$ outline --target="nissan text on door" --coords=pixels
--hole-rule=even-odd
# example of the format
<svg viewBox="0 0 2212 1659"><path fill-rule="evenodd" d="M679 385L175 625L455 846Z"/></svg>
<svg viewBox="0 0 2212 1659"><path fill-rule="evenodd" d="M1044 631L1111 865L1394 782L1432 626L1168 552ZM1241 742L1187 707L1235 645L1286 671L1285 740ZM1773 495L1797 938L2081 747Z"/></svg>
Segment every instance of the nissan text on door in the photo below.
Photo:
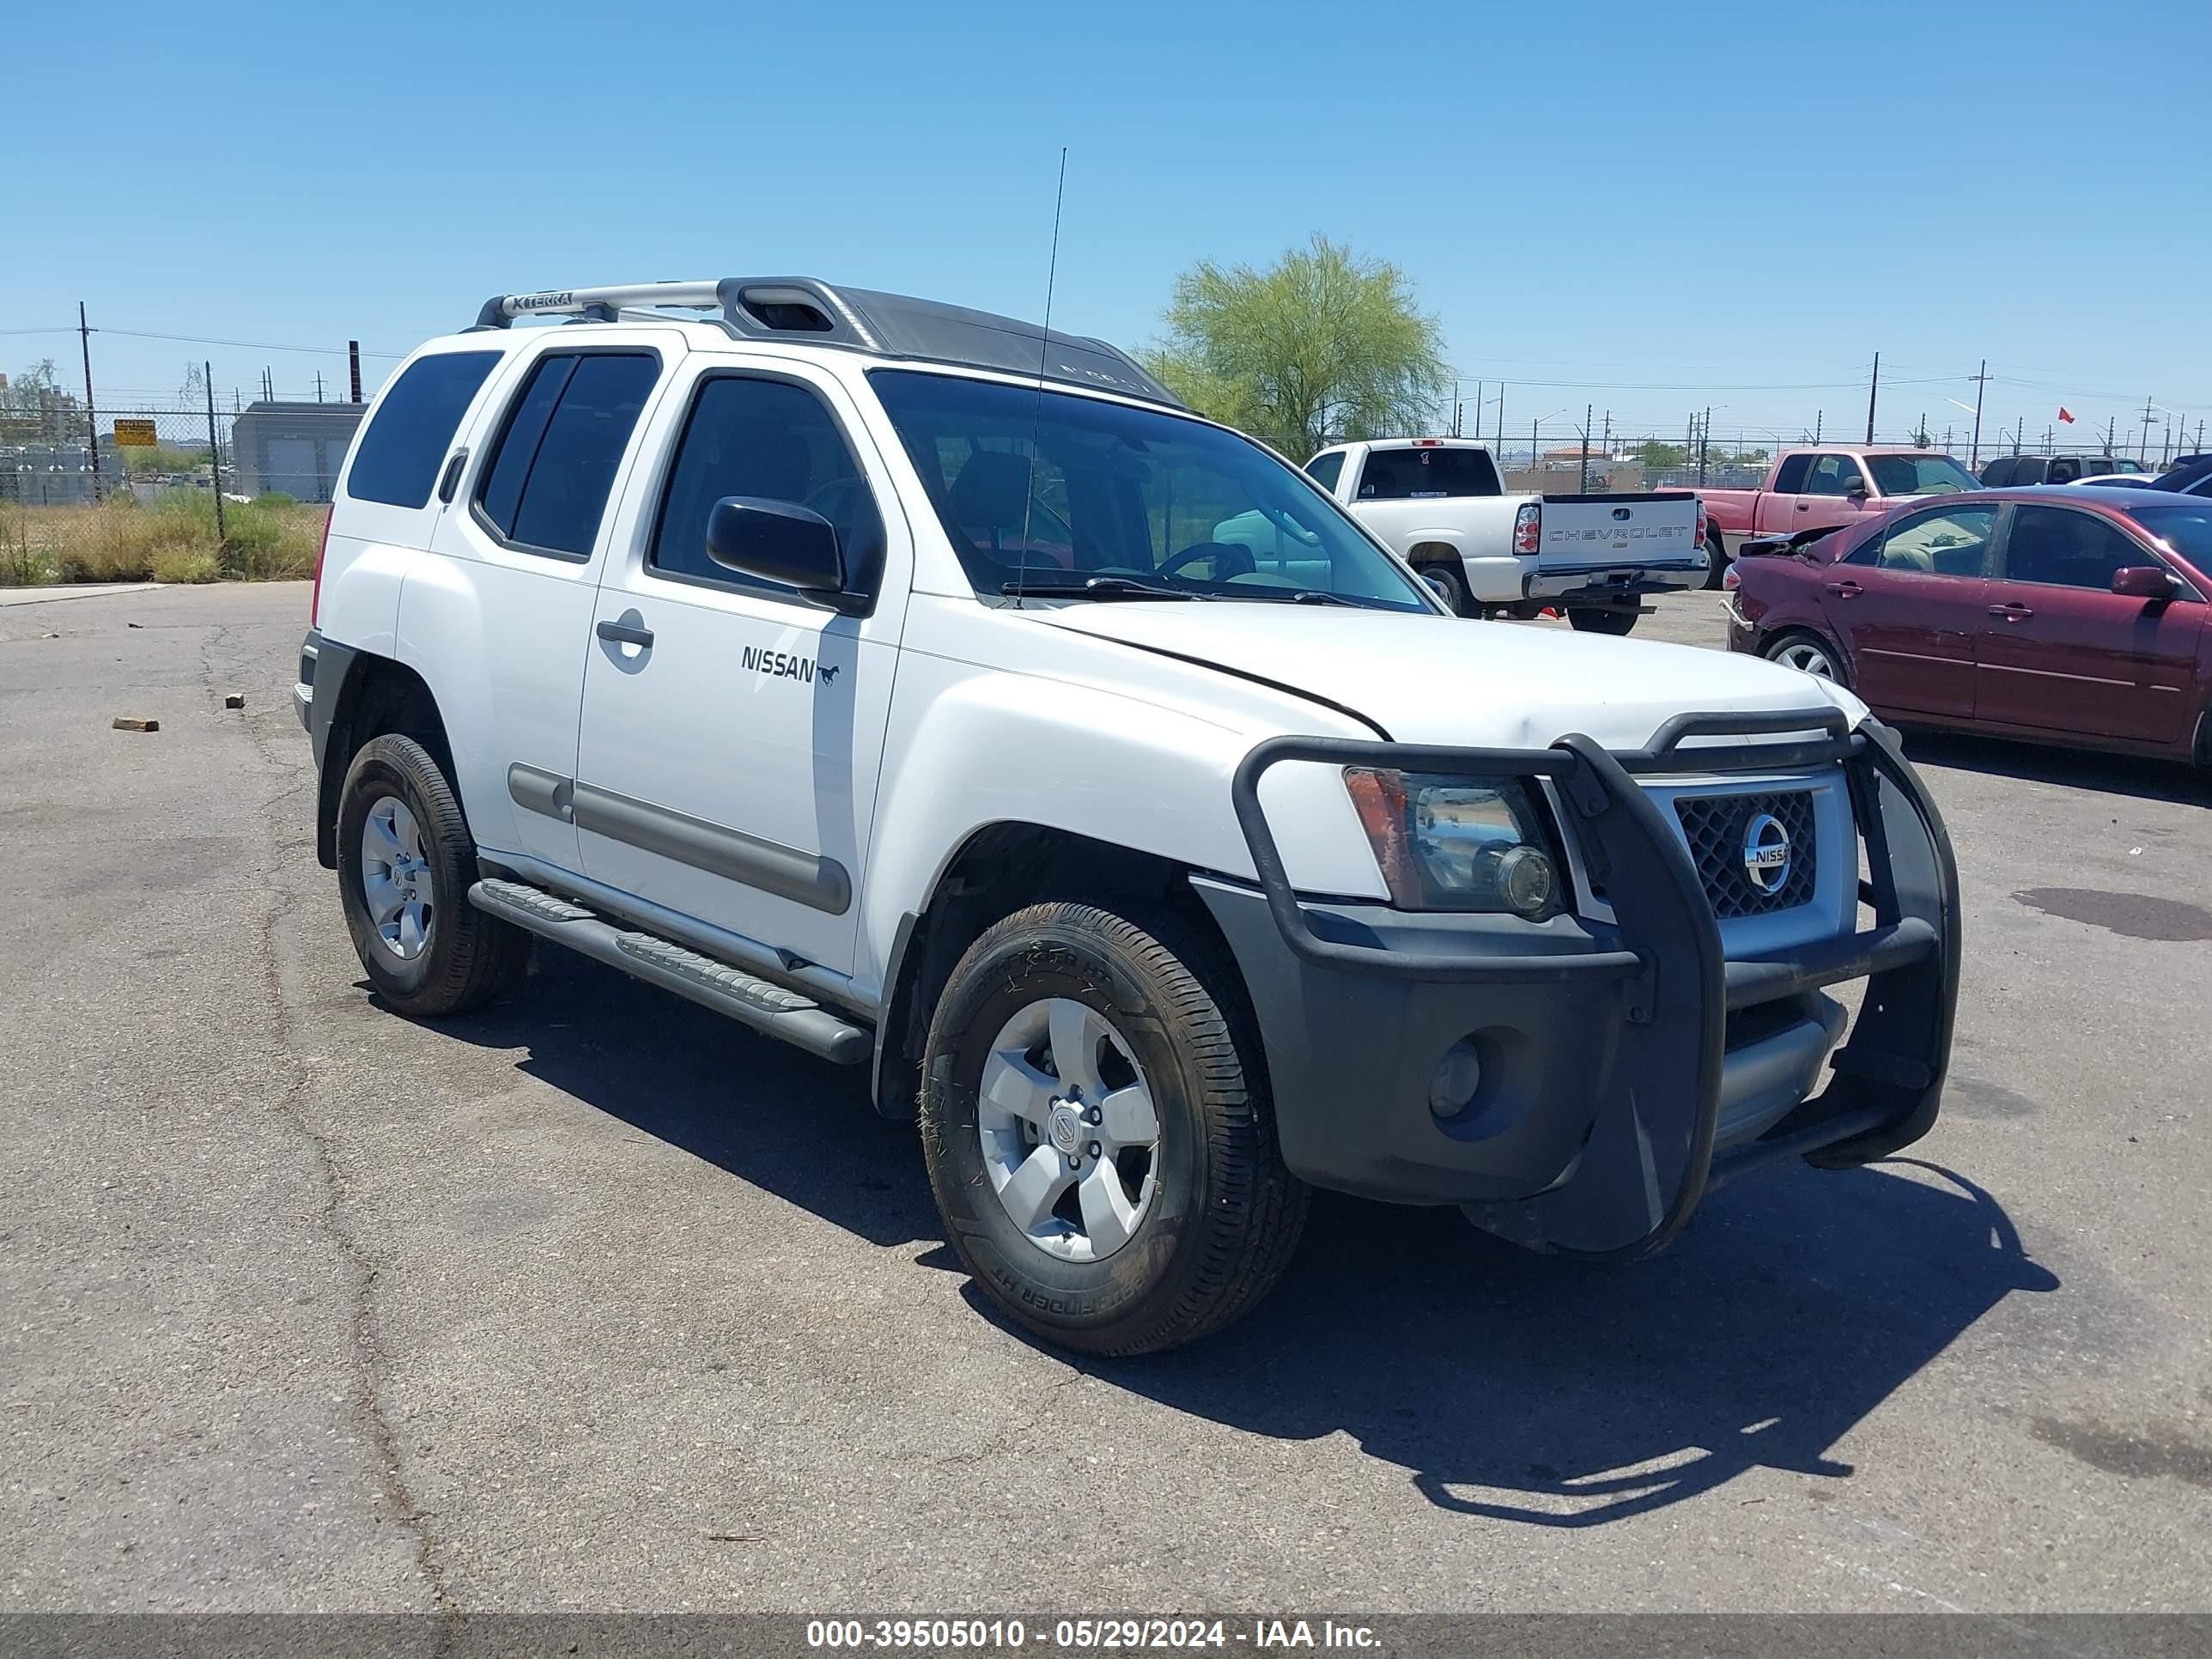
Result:
<svg viewBox="0 0 2212 1659"><path fill-rule="evenodd" d="M410 1018L454 1016L513 987L533 939L576 951L860 1074L878 1112L913 1121L947 1236L981 1286L1021 1326L1066 1347L1126 1355L1199 1338L1256 1304L1285 1267L1316 1186L1399 1203L1459 1206L1477 1225L1534 1249L1624 1261L1662 1248L1715 1185L1777 1160L1853 1166L1917 1139L1936 1119L1950 1046L1960 952L1955 872L1940 817L1887 730L1841 686L1758 659L1638 641L1464 623L1307 476L1238 433L1195 416L1111 345L950 306L788 277L497 295L470 329L427 343L391 377L358 434L331 514L295 696L319 766L317 843L374 994ZM1866 981L1856 1018L1828 990Z"/></svg>

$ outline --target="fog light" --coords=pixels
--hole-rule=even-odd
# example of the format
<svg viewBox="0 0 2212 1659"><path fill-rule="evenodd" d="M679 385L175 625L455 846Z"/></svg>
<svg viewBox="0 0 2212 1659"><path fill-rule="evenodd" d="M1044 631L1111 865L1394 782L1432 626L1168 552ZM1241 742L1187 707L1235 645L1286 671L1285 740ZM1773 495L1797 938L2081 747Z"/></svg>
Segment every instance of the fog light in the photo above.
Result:
<svg viewBox="0 0 2212 1659"><path fill-rule="evenodd" d="M1472 1104L1481 1083L1482 1067L1472 1036L1462 1037L1446 1051L1432 1075L1428 1098L1432 1115L1441 1120L1461 1116Z"/></svg>
<svg viewBox="0 0 2212 1659"><path fill-rule="evenodd" d="M1499 860L1496 872L1497 890L1514 911L1530 917L1540 915L1551 904L1555 880L1553 862L1543 851L1523 844L1509 849Z"/></svg>

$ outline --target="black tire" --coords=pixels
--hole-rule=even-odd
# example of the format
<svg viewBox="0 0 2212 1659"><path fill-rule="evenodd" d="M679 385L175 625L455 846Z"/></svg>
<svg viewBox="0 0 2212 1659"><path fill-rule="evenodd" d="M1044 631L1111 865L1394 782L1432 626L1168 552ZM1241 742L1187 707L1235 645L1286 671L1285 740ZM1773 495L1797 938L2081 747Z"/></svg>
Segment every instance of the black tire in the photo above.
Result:
<svg viewBox="0 0 2212 1659"><path fill-rule="evenodd" d="M1443 563L1425 563L1416 568L1416 573L1447 605L1454 614L1463 617L1477 614L1470 604L1462 571Z"/></svg>
<svg viewBox="0 0 2212 1659"><path fill-rule="evenodd" d="M1709 562L1704 586L1706 590L1721 589L1729 560L1720 536L1717 533L1710 536L1706 544Z"/></svg>
<svg viewBox="0 0 2212 1659"><path fill-rule="evenodd" d="M451 784L426 748L410 738L386 734L371 740L356 753L343 785L337 814L338 874L343 914L362 968L379 995L401 1013L422 1018L456 1014L483 1006L521 975L532 939L526 932L474 908L465 893L477 877L476 847ZM420 953L404 959L382 938L370 913L362 858L366 823L373 807L388 797L404 804L415 820L430 883L431 903Z"/></svg>
<svg viewBox="0 0 2212 1659"><path fill-rule="evenodd" d="M1251 1310L1270 1289L1293 1251L1306 1214L1309 1192L1281 1164L1254 1022L1226 953L1198 927L1164 913L1139 923L1088 904L1048 902L1017 912L983 933L957 964L931 1020L919 1117L929 1177L950 1240L978 1284L1012 1320L1049 1341L1095 1354L1133 1355L1184 1344L1221 1328ZM978 1090L992 1046L1008 1021L1047 998L1074 1000L1106 1017L1141 1068L1159 1123L1150 1200L1127 1242L1100 1261L1071 1261L1049 1253L1018 1224L992 1184L978 1124Z"/></svg>
<svg viewBox="0 0 2212 1659"><path fill-rule="evenodd" d="M1569 607L1567 618L1574 629L1615 636L1626 636L1632 630L1638 618L1638 612L1629 608L1608 607Z"/></svg>
<svg viewBox="0 0 2212 1659"><path fill-rule="evenodd" d="M1763 642L1759 652L1763 658L1807 672L1817 673L1849 690L1848 671L1841 653L1832 641L1807 629L1786 629ZM1804 661L1785 661L1791 654L1814 651L1827 665L1825 672L1811 668Z"/></svg>

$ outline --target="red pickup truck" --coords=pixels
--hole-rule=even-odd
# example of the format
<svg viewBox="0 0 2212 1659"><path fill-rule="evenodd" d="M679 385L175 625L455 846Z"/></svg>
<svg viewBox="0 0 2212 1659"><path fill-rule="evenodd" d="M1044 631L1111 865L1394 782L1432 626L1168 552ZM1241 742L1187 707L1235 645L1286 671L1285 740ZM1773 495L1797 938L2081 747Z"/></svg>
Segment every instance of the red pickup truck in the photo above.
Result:
<svg viewBox="0 0 2212 1659"><path fill-rule="evenodd" d="M1975 477L1948 453L1906 447L1837 447L1785 451L1776 460L1764 487L1758 489L1698 489L1706 510L1711 571L1708 586L1718 586L1721 568L1735 556L1743 541L1755 537L1792 536L1807 530L1843 525L1893 508L1909 498L1980 489Z"/></svg>

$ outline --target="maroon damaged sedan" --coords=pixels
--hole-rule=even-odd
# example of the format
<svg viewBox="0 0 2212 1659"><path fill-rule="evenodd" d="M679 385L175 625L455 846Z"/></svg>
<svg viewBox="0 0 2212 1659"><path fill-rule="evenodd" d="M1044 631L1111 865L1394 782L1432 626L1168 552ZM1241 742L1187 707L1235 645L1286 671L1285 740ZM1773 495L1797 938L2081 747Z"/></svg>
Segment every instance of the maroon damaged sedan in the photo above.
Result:
<svg viewBox="0 0 2212 1659"><path fill-rule="evenodd" d="M1968 492L1913 503L1827 533L1747 544L1727 577L1729 647L1842 682L1890 720L2212 763L2207 713L2212 676L2212 501L2130 487Z"/></svg>

